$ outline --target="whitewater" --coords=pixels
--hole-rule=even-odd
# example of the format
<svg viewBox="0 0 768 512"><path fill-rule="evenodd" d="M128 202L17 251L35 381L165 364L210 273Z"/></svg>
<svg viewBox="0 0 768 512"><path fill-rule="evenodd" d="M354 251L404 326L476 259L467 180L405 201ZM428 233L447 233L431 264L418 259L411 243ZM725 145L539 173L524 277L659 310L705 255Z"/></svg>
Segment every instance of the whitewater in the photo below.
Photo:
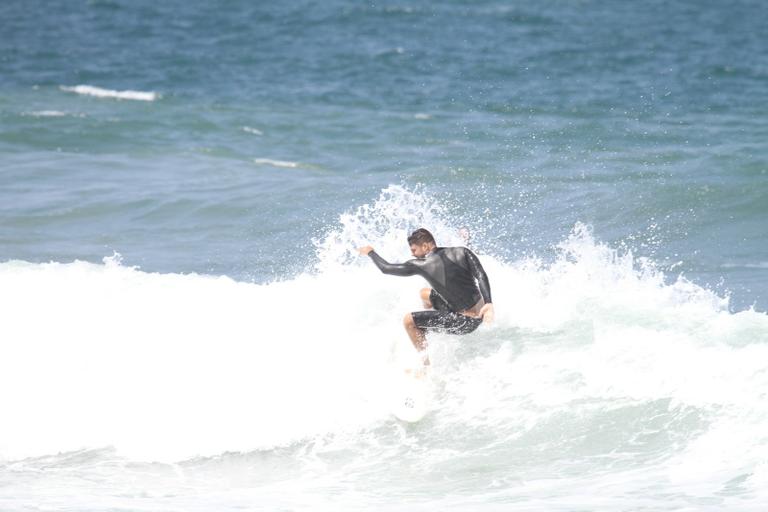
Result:
<svg viewBox="0 0 768 512"><path fill-rule="evenodd" d="M589 226L580 223L548 254L508 260L473 245L491 279L497 321L465 337L434 335L429 339L435 389L428 416L415 425L401 423L390 414L387 377L393 361L412 350L401 327L402 313L419 308L420 279L383 276L353 249L368 242L392 262L409 257L405 236L413 227L429 226L441 245L461 244L460 225L425 193L391 185L375 201L348 210L314 242L317 258L305 271L270 283L244 282L222 275L148 272L123 264L118 253L96 263L83 261L38 263L11 261L0 264L0 412L0 479L0 509L231 510L237 509L394 510L545 510L762 510L768 498L768 400L768 315L755 310L731 311L727 298L678 276L665 275L651 260L601 242Z"/></svg>

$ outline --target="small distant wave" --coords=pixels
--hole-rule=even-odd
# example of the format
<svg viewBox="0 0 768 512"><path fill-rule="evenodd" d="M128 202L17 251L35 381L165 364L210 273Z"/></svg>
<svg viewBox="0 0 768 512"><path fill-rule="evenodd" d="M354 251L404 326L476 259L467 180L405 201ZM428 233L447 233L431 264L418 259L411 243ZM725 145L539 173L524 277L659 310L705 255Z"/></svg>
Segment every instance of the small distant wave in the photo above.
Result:
<svg viewBox="0 0 768 512"><path fill-rule="evenodd" d="M727 263L721 264L722 268L735 269L743 268L750 269L768 269L768 262L753 262L751 263Z"/></svg>
<svg viewBox="0 0 768 512"><path fill-rule="evenodd" d="M424 113L417 113L413 115L414 119L421 120L428 120L432 118L432 116L428 114Z"/></svg>
<svg viewBox="0 0 768 512"><path fill-rule="evenodd" d="M406 51L404 47L395 47L393 48L389 48L380 50L375 52L374 55L378 58L386 58L388 57L404 55Z"/></svg>
<svg viewBox="0 0 768 512"><path fill-rule="evenodd" d="M22 116L31 117L81 117L79 118L85 117L85 114L77 113L70 113L61 111L53 110L44 110L40 111L24 112L23 111Z"/></svg>
<svg viewBox="0 0 768 512"><path fill-rule="evenodd" d="M242 129L244 132L260 136L263 135L263 131L259 130L259 129L247 126L243 126Z"/></svg>
<svg viewBox="0 0 768 512"><path fill-rule="evenodd" d="M390 14L412 14L416 12L413 7L401 6L389 6L384 8L383 12Z"/></svg>
<svg viewBox="0 0 768 512"><path fill-rule="evenodd" d="M280 160L276 160L265 158L257 158L252 161L258 165L265 165L274 167L287 168L297 168L301 165L297 162Z"/></svg>
<svg viewBox="0 0 768 512"><path fill-rule="evenodd" d="M120 91L105 89L88 85L78 85L73 87L65 86L59 88L64 91L84 95L93 96L101 98L109 98L140 101L155 101L161 96L155 92L149 92L129 90Z"/></svg>

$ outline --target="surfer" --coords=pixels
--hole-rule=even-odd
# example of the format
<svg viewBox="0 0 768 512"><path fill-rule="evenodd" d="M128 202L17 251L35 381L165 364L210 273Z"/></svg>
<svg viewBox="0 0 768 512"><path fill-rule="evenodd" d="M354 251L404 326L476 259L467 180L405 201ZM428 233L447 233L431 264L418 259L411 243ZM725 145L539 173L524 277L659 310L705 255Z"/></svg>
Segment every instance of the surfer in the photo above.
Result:
<svg viewBox="0 0 768 512"><path fill-rule="evenodd" d="M385 274L404 276L420 275L425 278L432 288L422 288L420 295L426 311L419 311L406 314L404 318L404 327L415 348L420 354L425 365L429 364L427 352L426 331L446 332L453 334L467 334L473 332L483 322L489 323L493 321L494 312L488 278L476 255L466 247L438 247L432 234L422 227L413 232L407 239L412 254L415 258L404 263L394 264L386 262L370 245L358 248L359 254L369 256L377 267Z"/></svg>

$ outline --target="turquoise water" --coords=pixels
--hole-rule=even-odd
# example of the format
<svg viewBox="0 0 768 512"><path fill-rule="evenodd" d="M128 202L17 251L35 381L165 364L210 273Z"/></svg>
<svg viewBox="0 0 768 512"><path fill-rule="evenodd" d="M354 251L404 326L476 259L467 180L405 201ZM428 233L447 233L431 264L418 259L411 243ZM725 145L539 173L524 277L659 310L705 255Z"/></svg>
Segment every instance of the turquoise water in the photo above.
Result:
<svg viewBox="0 0 768 512"><path fill-rule="evenodd" d="M7 386L28 385L2 401L10 421L0 433L0 498L9 510L29 510L41 500L54 510L161 509L400 509L408 496L416 509L553 510L637 509L760 510L766 503L764 383L768 296L768 8L763 2L501 2L168 2L82 1L61 3L6 1L0 7L0 301L8 319L0 331ZM379 400L393 341L401 342L400 321L421 283L382 277L350 250L370 242L393 261L408 257L403 234L422 225L435 230L441 243L460 243L458 228L469 227L472 246L490 269L499 318L496 326L466 338L438 337L433 344L438 392L431 415L414 429L396 423ZM298 365L298 377L254 375L286 363ZM93 399L112 413L115 421L94 414ZM311 313L301 322L287 314L288 307ZM58 431L30 427L61 422L70 417ZM200 422L199 409L221 420ZM145 427L159 415L165 427ZM62 389L51 396L43 382Z"/></svg>

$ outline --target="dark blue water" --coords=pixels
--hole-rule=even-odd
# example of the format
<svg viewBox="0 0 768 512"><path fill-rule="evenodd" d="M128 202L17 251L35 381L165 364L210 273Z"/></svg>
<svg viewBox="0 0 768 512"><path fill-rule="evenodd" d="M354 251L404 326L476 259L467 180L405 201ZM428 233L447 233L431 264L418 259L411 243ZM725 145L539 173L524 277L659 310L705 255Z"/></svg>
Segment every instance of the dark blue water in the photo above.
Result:
<svg viewBox="0 0 768 512"><path fill-rule="evenodd" d="M4 2L0 14L3 35L0 68L3 167L4 259L100 258L111 249L150 269L251 273L257 278L290 271L279 261L262 270L278 253L262 247L263 259L249 260L241 254L263 245L302 245L340 212L368 201L389 183L424 184L437 194L451 192L458 214L477 224L495 219L493 231L484 233L500 252L544 251L580 220L591 224L602 239L642 252L650 244L660 262L683 262L681 268L712 285L724 274L739 306L765 301L765 245L767 58L763 3L653 3L545 2L530 7L499 2L429 4L289 3L282 5L236 2L222 4L91 1L74 3ZM156 222L143 222L130 214L137 210L166 219L177 242L220 237L227 240L179 249L154 250L146 239L167 238ZM77 95L59 88L78 85L158 93L157 101L145 102ZM89 207L73 221L56 215L57 203L41 199L47 186L56 187L63 207ZM28 242L24 223L36 206L52 214L40 227L40 240ZM253 164L256 157L299 163L293 170ZM290 238L253 231L266 222L272 231L291 232ZM228 226L209 221L213 212Z"/></svg>

